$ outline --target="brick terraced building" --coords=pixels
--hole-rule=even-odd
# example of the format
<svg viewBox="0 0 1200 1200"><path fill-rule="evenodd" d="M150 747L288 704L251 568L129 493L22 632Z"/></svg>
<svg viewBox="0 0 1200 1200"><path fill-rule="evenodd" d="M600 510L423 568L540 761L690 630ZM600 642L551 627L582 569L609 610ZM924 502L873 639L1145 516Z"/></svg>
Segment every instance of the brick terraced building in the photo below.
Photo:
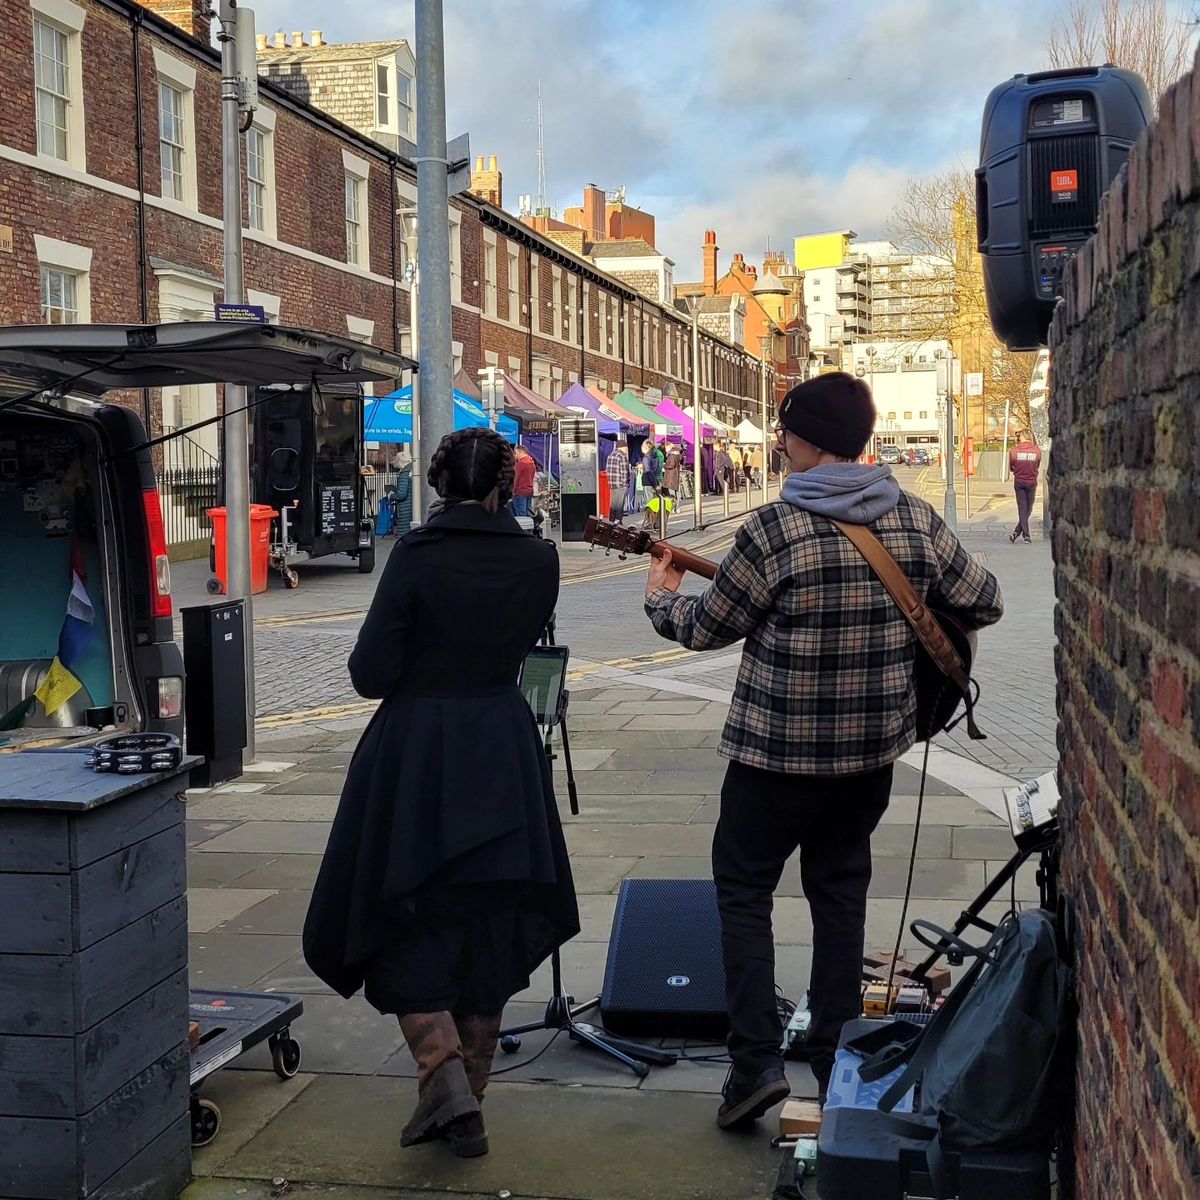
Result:
<svg viewBox="0 0 1200 1200"><path fill-rule="evenodd" d="M0 6L0 38L7 51L6 87L0 91L0 322L164 322L209 317L222 296L222 251L219 65L205 0L31 0ZM270 320L359 339L402 352L411 347L401 208L416 203L415 167L387 144L386 124L398 127L404 82L389 73L389 113L364 108L364 132L320 110L318 88L305 100L295 80L260 78L260 106L243 144L243 215L247 301L264 307ZM453 197L450 206L454 365L472 374L489 363L552 399L578 379L614 393L628 386L652 401L661 393L691 398L690 324L671 302L658 303L474 194ZM699 356L703 406L733 421L757 409L757 361L706 329ZM191 388L129 398L156 434L218 412L218 388ZM292 37L293 45L259 56L264 61L339 59ZM403 63L406 47L391 42L386 61ZM343 59L357 70L363 53Z"/></svg>

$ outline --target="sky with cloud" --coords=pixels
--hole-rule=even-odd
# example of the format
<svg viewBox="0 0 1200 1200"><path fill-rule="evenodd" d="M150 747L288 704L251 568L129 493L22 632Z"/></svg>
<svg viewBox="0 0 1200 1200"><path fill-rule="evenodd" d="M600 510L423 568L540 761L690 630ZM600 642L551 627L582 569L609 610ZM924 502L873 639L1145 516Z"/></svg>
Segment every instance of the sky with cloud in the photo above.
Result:
<svg viewBox="0 0 1200 1200"><path fill-rule="evenodd" d="M504 176L505 206L515 212L518 195L537 193L537 92L541 81L544 108L547 192L555 210L578 202L582 185L627 186L629 201L656 214L659 248L676 260L676 280L698 276L703 229L716 228L723 264L735 250L757 261L766 245L786 249L797 234L851 226L863 237L884 235L889 214L906 179L977 158L981 107L990 88L1014 73L1044 68L1046 36L1064 7L1061 0L444 0L449 136L468 130L473 154L497 154ZM321 29L330 43L413 36L413 0L385 0L348 6L323 0L252 0L259 32Z"/></svg>

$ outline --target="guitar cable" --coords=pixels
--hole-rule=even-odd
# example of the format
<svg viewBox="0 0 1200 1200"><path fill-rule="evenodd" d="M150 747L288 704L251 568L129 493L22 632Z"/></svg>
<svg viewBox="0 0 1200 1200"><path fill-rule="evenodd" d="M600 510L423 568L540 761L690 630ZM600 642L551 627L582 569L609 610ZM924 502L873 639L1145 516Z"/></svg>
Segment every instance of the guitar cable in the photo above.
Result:
<svg viewBox="0 0 1200 1200"><path fill-rule="evenodd" d="M913 883L923 809L923 803L931 741L927 739L925 745L914 826L913 838L899 924L885 991L885 1005L887 1010L891 1010L891 991L896 968L896 962L900 952Z"/></svg>

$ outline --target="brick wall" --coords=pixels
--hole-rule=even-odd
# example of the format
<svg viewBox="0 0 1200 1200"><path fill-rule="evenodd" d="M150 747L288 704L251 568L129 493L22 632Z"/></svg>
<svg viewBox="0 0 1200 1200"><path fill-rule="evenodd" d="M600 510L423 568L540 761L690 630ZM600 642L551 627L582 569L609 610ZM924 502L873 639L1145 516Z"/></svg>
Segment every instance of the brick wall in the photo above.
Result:
<svg viewBox="0 0 1200 1200"><path fill-rule="evenodd" d="M1200 927L1197 880L1200 869L1200 185L1200 80L1188 76L1161 99L1158 120L1134 148L1127 166L1104 198L1099 231L1074 262L1051 331L1052 379L1050 478L1057 602L1056 615L1065 885L1079 905L1080 1040L1077 1085L1078 1196L1090 1199L1183 1200L1200 1195Z"/></svg>

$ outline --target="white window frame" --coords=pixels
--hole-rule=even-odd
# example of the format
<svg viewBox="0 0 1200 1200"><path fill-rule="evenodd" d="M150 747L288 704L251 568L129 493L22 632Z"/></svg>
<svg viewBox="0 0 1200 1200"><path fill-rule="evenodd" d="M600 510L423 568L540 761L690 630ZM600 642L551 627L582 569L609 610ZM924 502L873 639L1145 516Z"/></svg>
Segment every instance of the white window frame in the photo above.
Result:
<svg viewBox="0 0 1200 1200"><path fill-rule="evenodd" d="M56 271L74 276L76 292L75 300L76 324L91 323L90 277L93 252L91 248L36 234L34 240L39 267L39 300L40 298L42 270Z"/></svg>
<svg viewBox="0 0 1200 1200"><path fill-rule="evenodd" d="M277 238L277 200L275 162L275 142L276 114L271 110L260 108L255 111L252 126L246 136L247 153L246 158L247 190L248 203L247 208L248 228L255 229L269 237ZM250 158L249 154L250 136L254 133L260 134L263 142L263 178L261 182L264 192L263 213L263 227L257 228L250 220L250 209L249 200L251 185L249 172Z"/></svg>
<svg viewBox="0 0 1200 1200"><path fill-rule="evenodd" d="M413 91L415 87L415 80L406 72L396 68L392 74L393 90L396 113L396 127L401 135L412 140L414 102ZM401 99L401 86L405 84L408 95L407 103L403 103Z"/></svg>
<svg viewBox="0 0 1200 1200"><path fill-rule="evenodd" d="M281 300L280 296L251 289L246 289L246 304L263 308L268 324L280 324Z"/></svg>
<svg viewBox="0 0 1200 1200"><path fill-rule="evenodd" d="M348 334L352 339L369 344L373 338L375 326L375 320L351 314L346 314L346 322Z"/></svg>
<svg viewBox="0 0 1200 1200"><path fill-rule="evenodd" d="M214 307L221 285L219 281L173 267L161 267L154 270L158 293L158 321L166 322L212 319ZM177 428L216 416L218 412L217 384L181 386L161 388L160 401L164 428ZM218 428L215 424L194 431L186 437L215 458L219 449ZM184 465L182 440L173 439L165 443L164 455L167 462L177 466ZM247 302L256 303L255 294L247 292Z"/></svg>
<svg viewBox="0 0 1200 1200"><path fill-rule="evenodd" d="M346 182L355 181L357 192L357 243L355 255L351 255L349 232L350 219L346 216L346 263L368 272L370 268L369 184L370 174L369 161L343 150L342 154L344 178Z"/></svg>
<svg viewBox="0 0 1200 1200"><path fill-rule="evenodd" d="M35 106L35 141L38 157L54 162L64 162L75 170L86 171L86 138L81 35L87 15L85 9L71 0L30 0L31 16L31 42L33 37L32 22L40 22L64 35L67 45L66 158L42 152L37 134L36 101Z"/></svg>
<svg viewBox="0 0 1200 1200"><path fill-rule="evenodd" d="M462 303L462 255L461 228L462 216L458 210L451 209L449 215L449 248L451 283L451 297L452 303Z"/></svg>
<svg viewBox="0 0 1200 1200"><path fill-rule="evenodd" d="M161 157L163 140L161 88L164 84L180 94L182 123L181 162L181 177L182 193L180 197L163 196L160 168L160 197L169 205L174 203L193 211L198 211L195 115L196 70L156 46L154 52L155 67L158 78L157 107L159 115L159 144Z"/></svg>
<svg viewBox="0 0 1200 1200"><path fill-rule="evenodd" d="M396 132L396 104L395 71L394 62L390 63L386 59L374 61L374 123L377 130L388 132ZM381 119L380 111L381 101L386 102L387 111ZM385 86L380 87L381 75Z"/></svg>
<svg viewBox="0 0 1200 1200"><path fill-rule="evenodd" d="M532 335L537 336L541 335L540 277L540 254L530 253L530 279L529 284L530 306L530 330Z"/></svg>
<svg viewBox="0 0 1200 1200"><path fill-rule="evenodd" d="M497 240L495 233L490 231L484 231L482 236L483 244L483 266L484 284L482 302L483 313L491 317L496 317L498 312L498 273Z"/></svg>
<svg viewBox="0 0 1200 1200"><path fill-rule="evenodd" d="M513 379L516 383L521 383L521 359L516 356L509 356L506 377Z"/></svg>
<svg viewBox="0 0 1200 1200"><path fill-rule="evenodd" d="M558 265L552 266L551 281L552 335L557 340L564 340L563 330L562 303L562 270Z"/></svg>
<svg viewBox="0 0 1200 1200"><path fill-rule="evenodd" d="M568 276L568 318L569 340L572 345L578 345L580 323L578 311L579 299L577 278L572 274Z"/></svg>
<svg viewBox="0 0 1200 1200"><path fill-rule="evenodd" d="M508 320L515 324L519 322L520 314L520 250L511 243L507 243L508 283Z"/></svg>

